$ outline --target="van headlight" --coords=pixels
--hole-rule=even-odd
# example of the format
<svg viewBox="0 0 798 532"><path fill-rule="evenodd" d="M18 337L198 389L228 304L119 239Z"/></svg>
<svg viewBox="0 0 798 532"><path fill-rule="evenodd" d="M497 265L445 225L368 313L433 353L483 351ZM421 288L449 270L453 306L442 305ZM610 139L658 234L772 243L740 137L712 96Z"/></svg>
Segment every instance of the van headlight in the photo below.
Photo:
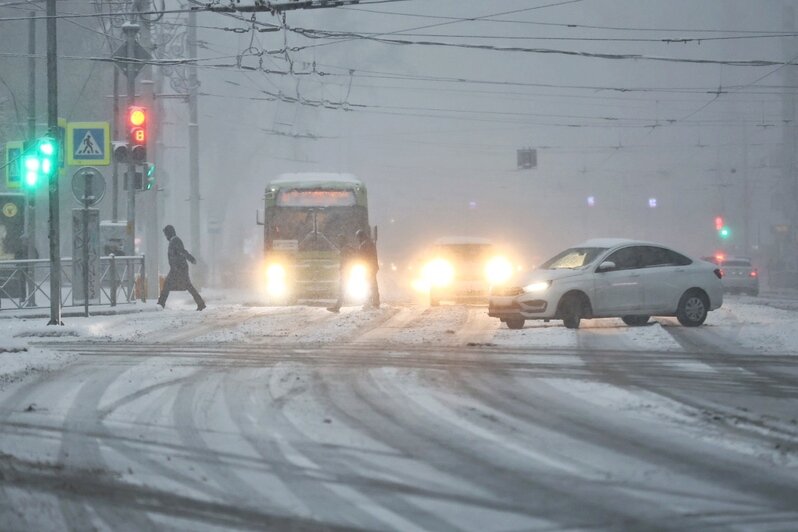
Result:
<svg viewBox="0 0 798 532"><path fill-rule="evenodd" d="M551 281L543 281L539 282L532 283L523 287L524 292L529 293L538 293L543 292L548 289L551 285Z"/></svg>
<svg viewBox="0 0 798 532"><path fill-rule="evenodd" d="M488 283L492 285L497 285L505 283L510 279L513 273L513 267L510 261L503 257L494 257L488 261L485 268L485 272Z"/></svg>
<svg viewBox="0 0 798 532"><path fill-rule="evenodd" d="M443 259L435 259L423 267L423 277L430 287L444 287L450 285L454 279L454 268L451 263Z"/></svg>
<svg viewBox="0 0 798 532"><path fill-rule="evenodd" d="M266 271L266 288L269 295L273 297L279 297L284 296L287 292L288 288L286 270L282 264L272 263L267 266Z"/></svg>

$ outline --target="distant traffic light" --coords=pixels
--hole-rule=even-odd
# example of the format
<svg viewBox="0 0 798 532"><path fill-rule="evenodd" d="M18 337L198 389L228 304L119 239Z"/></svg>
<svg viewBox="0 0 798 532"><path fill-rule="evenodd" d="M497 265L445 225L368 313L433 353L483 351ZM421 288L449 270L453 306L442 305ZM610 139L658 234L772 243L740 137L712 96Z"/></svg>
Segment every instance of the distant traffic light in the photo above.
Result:
<svg viewBox="0 0 798 532"><path fill-rule="evenodd" d="M22 162L22 183L24 188L31 190L35 189L43 183L47 182L58 170L58 165L59 149L57 141L53 137L45 136L33 141L25 142L23 149Z"/></svg>
<svg viewBox="0 0 798 532"><path fill-rule="evenodd" d="M130 156L133 162L141 163L146 160L147 126L147 111L144 107L136 106L130 106L128 109L128 124L130 128L129 133Z"/></svg>
<svg viewBox="0 0 798 532"><path fill-rule="evenodd" d="M731 235L731 230L726 224L723 217L717 216L715 219L715 228L718 233L719 238L724 239L722 240L728 239Z"/></svg>

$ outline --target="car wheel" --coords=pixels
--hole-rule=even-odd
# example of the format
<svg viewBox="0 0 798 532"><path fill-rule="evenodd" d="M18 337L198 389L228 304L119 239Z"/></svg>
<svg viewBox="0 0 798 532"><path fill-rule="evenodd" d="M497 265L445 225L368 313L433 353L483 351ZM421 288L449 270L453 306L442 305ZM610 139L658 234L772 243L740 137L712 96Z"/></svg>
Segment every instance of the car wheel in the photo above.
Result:
<svg viewBox="0 0 798 532"><path fill-rule="evenodd" d="M574 294L566 296L565 300L561 303L561 314L564 326L570 329L578 329L582 318L587 315L586 309L588 304L583 296Z"/></svg>
<svg viewBox="0 0 798 532"><path fill-rule="evenodd" d="M706 296L701 292L697 290L691 290L682 295L677 308L677 319L683 326L692 327L700 326L706 320L709 305Z"/></svg>
<svg viewBox="0 0 798 532"><path fill-rule="evenodd" d="M646 315L629 315L627 316L623 316L622 319L625 324L629 326L641 326L645 325L649 322L650 316Z"/></svg>
<svg viewBox="0 0 798 532"><path fill-rule="evenodd" d="M515 330L524 328L525 323L525 319L521 318L513 318L505 320L507 325L509 329L513 329Z"/></svg>

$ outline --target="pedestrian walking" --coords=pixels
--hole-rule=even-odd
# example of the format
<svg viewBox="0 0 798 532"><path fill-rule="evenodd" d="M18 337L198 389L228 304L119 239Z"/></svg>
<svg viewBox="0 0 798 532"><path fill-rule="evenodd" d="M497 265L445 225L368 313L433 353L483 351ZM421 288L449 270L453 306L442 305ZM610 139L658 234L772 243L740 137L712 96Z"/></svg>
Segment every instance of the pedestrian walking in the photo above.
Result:
<svg viewBox="0 0 798 532"><path fill-rule="evenodd" d="M206 304L190 280L188 262L196 265L196 259L185 248L181 239L176 236L176 231L172 225L168 225L164 227L163 232L169 243L168 248L168 260L170 268L165 280L164 285L158 300L158 304L165 308L165 303L171 291L188 291L192 296L197 306L197 311L201 311L206 308Z"/></svg>
<svg viewBox="0 0 798 532"><path fill-rule="evenodd" d="M380 306L380 299L377 278L377 272L379 268L376 246L368 233L362 229L356 231L356 236L359 243L357 255L360 260L365 264L367 271L369 287L369 298L363 309L373 308L377 310Z"/></svg>

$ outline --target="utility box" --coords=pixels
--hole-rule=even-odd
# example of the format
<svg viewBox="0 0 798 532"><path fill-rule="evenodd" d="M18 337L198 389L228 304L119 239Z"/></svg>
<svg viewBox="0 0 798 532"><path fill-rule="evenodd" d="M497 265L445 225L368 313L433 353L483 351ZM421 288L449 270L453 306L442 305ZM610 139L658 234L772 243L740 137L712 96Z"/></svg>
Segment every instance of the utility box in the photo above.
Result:
<svg viewBox="0 0 798 532"><path fill-rule="evenodd" d="M537 153L536 149L528 148L517 149L517 167L520 169L531 169L537 167Z"/></svg>
<svg viewBox="0 0 798 532"><path fill-rule="evenodd" d="M1 193L0 198L0 261L7 260L11 261L28 258L27 239L25 232L25 210L26 202L25 195L20 193ZM0 265L0 298L24 298L26 287L23 273L17 270L16 265L12 264L7 266Z"/></svg>
<svg viewBox="0 0 798 532"><path fill-rule="evenodd" d="M21 193L1 193L0 198L0 260L27 259L27 244L25 232L25 195Z"/></svg>
<svg viewBox="0 0 798 532"><path fill-rule="evenodd" d="M127 225L127 221L119 221L115 222L106 220L100 221L100 235L101 255L106 256L110 255L121 256L126 255L125 250Z"/></svg>

